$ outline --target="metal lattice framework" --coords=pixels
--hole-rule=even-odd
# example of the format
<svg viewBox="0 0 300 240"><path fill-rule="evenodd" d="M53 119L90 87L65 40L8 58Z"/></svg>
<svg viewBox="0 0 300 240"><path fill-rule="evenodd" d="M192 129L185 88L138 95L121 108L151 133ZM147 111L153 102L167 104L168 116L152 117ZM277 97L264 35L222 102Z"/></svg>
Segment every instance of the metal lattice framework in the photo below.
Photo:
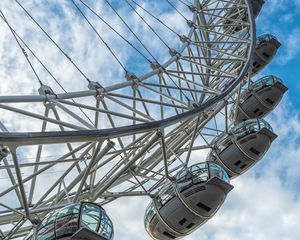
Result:
<svg viewBox="0 0 300 240"><path fill-rule="evenodd" d="M235 104L246 81L255 45L255 26L249 0L220 0L216 1L196 0L192 3L188 1L166 1L167 7L186 23L186 32L177 36L174 46L165 45L170 54L166 61L152 55L148 70L141 74L130 71L121 63L119 67L124 70L123 78L104 86L99 82L87 79L87 90L59 93L41 82L38 95L0 96L0 129L0 145L8 148L11 154L1 160L0 176L6 179L7 183L0 186L0 225L4 226L6 239L16 238L25 235L32 226L27 224L45 216L51 210L60 208L71 202L87 200L106 204L120 197L145 195L150 196L168 179L172 180L175 173L190 164L193 159L192 154L207 153L212 147L209 142L216 136L228 129L228 110L230 105ZM132 13L144 24L147 29L162 38L163 33L152 27L153 23L169 27L144 4L131 0L122 3L131 8ZM94 32L96 37L105 42L87 16L87 10L92 15L93 9L82 0L72 1L79 15ZM34 58L34 54L10 23L8 14L1 11L2 25L8 28L26 54L29 61L28 55ZM16 127L9 129L5 123L5 118L8 114L23 122L31 122L32 130L27 132ZM34 18L22 4L16 0L16 7L20 7L26 13L29 20L35 22ZM233 18L228 13L233 9L245 13ZM51 174L51 182L46 185L42 182ZM236 32L227 29L241 27L242 31ZM185 8L189 15L185 17L180 10ZM22 159L22 154L33 156L29 159ZM71 58L64 52L67 59L77 67ZM110 3L118 18L122 18ZM54 151L56 156L48 157ZM142 47L134 49L141 51ZM39 24L39 30L43 30ZM127 30L134 34L131 29Z"/></svg>

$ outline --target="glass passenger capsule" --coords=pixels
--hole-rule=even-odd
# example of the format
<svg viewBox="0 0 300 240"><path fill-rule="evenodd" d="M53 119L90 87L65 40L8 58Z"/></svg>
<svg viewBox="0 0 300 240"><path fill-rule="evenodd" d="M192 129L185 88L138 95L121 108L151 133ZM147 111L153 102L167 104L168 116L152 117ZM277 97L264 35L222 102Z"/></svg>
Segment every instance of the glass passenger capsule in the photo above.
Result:
<svg viewBox="0 0 300 240"><path fill-rule="evenodd" d="M227 194L231 191L233 187L229 182L229 177L225 170L215 163L209 162L204 162L192 166L179 172L174 183L168 182L158 191L157 195L146 209L144 222L146 230L153 239L162 240L177 239L187 235L199 227L212 217L224 202Z"/></svg>
<svg viewBox="0 0 300 240"><path fill-rule="evenodd" d="M256 18L259 14L261 10L263 5L264 5L265 1L263 0L250 0L251 4L252 4L253 14L254 18Z"/></svg>
<svg viewBox="0 0 300 240"><path fill-rule="evenodd" d="M219 136L215 138L211 144L215 147L209 154L207 160L216 162L222 166L227 172L230 177L235 177L240 175L250 168L258 161L262 158L269 148L272 142L276 139L277 135L273 131L271 127L265 120L261 119L251 119L241 123L231 128L226 134L225 132Z"/></svg>
<svg viewBox="0 0 300 240"><path fill-rule="evenodd" d="M256 74L269 64L276 54L278 49L280 48L281 44L275 37L269 34L265 34L257 38L256 45L255 53L253 59L252 70L252 74Z"/></svg>
<svg viewBox="0 0 300 240"><path fill-rule="evenodd" d="M254 83L247 89L241 93L240 99L238 104L234 104L231 109L230 113L230 117L232 121L235 125L239 123L248 119L261 118L265 116L275 108L278 104L287 90L288 88L283 84L282 80L274 76L267 76L260 79Z"/></svg>
<svg viewBox="0 0 300 240"><path fill-rule="evenodd" d="M242 30L244 28L241 26L234 26L232 25L237 25L237 23L235 23L237 19L241 19L244 21L246 21L246 9L245 7L242 11L241 8L231 8L224 16L226 19L224 23L224 27L223 28L225 32L230 33L236 33ZM259 14L265 1L263 0L250 0L250 2L252 5L253 17L256 18Z"/></svg>
<svg viewBox="0 0 300 240"><path fill-rule="evenodd" d="M24 240L70 240L113 240L113 225L111 221L103 208L94 203L84 202L80 203L72 204L57 211L49 213L39 225L34 229L32 231Z"/></svg>

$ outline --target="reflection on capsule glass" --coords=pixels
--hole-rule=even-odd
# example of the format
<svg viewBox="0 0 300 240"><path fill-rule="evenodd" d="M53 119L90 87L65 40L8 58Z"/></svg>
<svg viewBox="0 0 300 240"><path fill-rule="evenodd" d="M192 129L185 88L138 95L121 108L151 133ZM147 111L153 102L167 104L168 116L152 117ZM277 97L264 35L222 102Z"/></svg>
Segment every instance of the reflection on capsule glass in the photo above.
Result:
<svg viewBox="0 0 300 240"><path fill-rule="evenodd" d="M113 225L111 221L107 215L104 209L98 205L94 203L84 202L85 203L72 204L58 211L52 212L47 215L44 219L24 240L57 240L55 239L66 240L72 239L81 240L113 240Z"/></svg>

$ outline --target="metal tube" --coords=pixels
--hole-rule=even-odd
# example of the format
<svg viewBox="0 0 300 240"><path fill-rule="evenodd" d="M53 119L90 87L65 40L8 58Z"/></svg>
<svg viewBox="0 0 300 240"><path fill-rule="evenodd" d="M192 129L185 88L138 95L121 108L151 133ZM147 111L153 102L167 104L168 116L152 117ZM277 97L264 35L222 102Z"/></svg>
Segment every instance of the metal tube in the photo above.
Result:
<svg viewBox="0 0 300 240"><path fill-rule="evenodd" d="M128 159L128 160L122 169L121 169L105 183L101 184L99 188L95 190L91 198L92 201L94 201L110 187L115 181L131 167L139 158L143 156L148 149L160 138L160 135L157 131L154 136L149 141L140 151L140 152L135 155L132 159Z"/></svg>
<svg viewBox="0 0 300 240"><path fill-rule="evenodd" d="M97 163L99 161L105 156L108 151L109 151L114 147L115 143L111 141L109 141L105 147L99 152L101 148L102 144L102 141L101 143L99 142L94 153L94 155L91 160L88 166L84 171L84 174L81 180L80 186L78 188L75 197L73 198L73 202L75 202L77 201L79 196L88 177L91 171L91 170Z"/></svg>
<svg viewBox="0 0 300 240"><path fill-rule="evenodd" d="M19 186L19 188L21 195L23 208L24 208L27 219L31 221L32 220L31 217L29 209L29 207L25 191L24 184L22 178L20 167L18 162L16 153L16 149L10 149L12 156L13 161L15 166L15 170Z"/></svg>

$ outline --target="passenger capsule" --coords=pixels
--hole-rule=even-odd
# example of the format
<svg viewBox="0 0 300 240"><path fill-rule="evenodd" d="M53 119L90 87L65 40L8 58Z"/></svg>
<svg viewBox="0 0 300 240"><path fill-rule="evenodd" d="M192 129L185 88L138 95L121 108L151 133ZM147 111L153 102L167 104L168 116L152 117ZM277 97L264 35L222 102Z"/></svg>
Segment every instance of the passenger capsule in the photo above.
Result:
<svg viewBox="0 0 300 240"><path fill-rule="evenodd" d="M265 116L275 108L282 98L284 94L288 88L283 84L282 80L274 76L267 76L260 79L243 92L241 94L238 104L234 104L230 112L230 117L235 125L239 123L248 119L257 118L261 118Z"/></svg>
<svg viewBox="0 0 300 240"><path fill-rule="evenodd" d="M49 213L41 223L37 225L36 229L31 230L33 231L23 240L58 240L56 239L65 240L113 240L113 225L111 221L103 208L94 203L84 202L82 203L72 204L57 211Z"/></svg>
<svg viewBox="0 0 300 240"><path fill-rule="evenodd" d="M216 162L222 166L227 172L230 177L235 177L240 175L250 168L262 158L269 148L272 142L276 139L277 135L273 131L271 127L265 120L261 119L250 119L235 126L230 129L228 133L224 133L213 140L212 144L214 148L209 154L207 160Z"/></svg>
<svg viewBox="0 0 300 240"><path fill-rule="evenodd" d="M225 32L230 33L236 33L242 30L243 28L243 26L233 26L238 24L236 23L237 19L242 19L240 20L246 21L246 8L242 10L241 8L233 7L226 13L224 17L226 18L225 23L224 21L224 26L223 28ZM254 19L258 16L261 10L263 5L266 2L263 0L250 0L251 5L252 3L252 7L253 15Z"/></svg>
<svg viewBox="0 0 300 240"><path fill-rule="evenodd" d="M281 44L275 37L269 34L265 34L257 38L256 45L255 53L253 59L252 71L252 75L256 74L269 64L276 54L278 49L280 48Z"/></svg>
<svg viewBox="0 0 300 240"><path fill-rule="evenodd" d="M175 183L168 182L161 189L146 210L144 222L146 230L153 239L162 240L178 239L187 235L199 227L215 214L223 203L227 194L231 191L233 187L229 182L229 177L225 170L215 163L209 162L204 162L192 166L187 169L183 170L177 174Z"/></svg>
<svg viewBox="0 0 300 240"><path fill-rule="evenodd" d="M265 1L263 0L250 0L250 1L252 5L253 15L255 19L259 14L261 11L263 4L264 6Z"/></svg>

